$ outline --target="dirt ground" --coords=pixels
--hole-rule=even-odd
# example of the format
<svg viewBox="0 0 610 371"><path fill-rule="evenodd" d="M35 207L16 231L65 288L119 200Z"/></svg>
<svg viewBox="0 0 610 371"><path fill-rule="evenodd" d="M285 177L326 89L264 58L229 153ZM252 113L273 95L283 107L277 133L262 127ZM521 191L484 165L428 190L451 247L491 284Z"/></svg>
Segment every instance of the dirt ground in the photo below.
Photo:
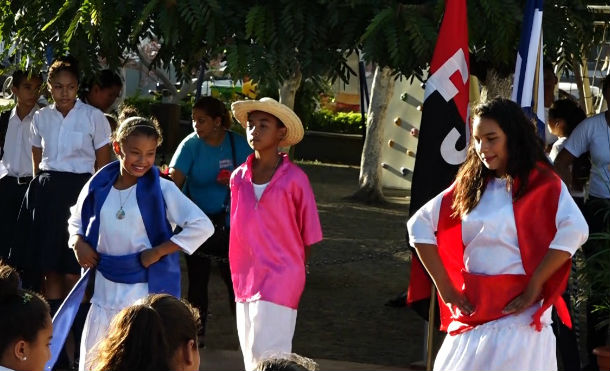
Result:
<svg viewBox="0 0 610 371"><path fill-rule="evenodd" d="M292 351L309 357L330 359L404 367L422 359L424 323L414 312L406 308L384 307L384 303L407 287L410 255L405 246L405 223L408 212L408 203L399 203L382 206L373 206L346 200L357 189L358 169L317 164L300 164L308 175L313 186L317 201L325 240L314 247L306 288L300 303ZM205 346L214 349L238 349L238 341L234 321L228 309L226 290L215 270L210 282L210 314Z"/></svg>

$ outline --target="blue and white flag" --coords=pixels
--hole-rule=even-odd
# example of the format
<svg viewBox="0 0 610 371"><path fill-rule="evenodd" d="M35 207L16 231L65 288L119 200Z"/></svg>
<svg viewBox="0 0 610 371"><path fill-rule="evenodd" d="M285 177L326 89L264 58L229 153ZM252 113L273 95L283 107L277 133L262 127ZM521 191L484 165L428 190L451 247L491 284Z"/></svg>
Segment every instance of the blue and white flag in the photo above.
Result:
<svg viewBox="0 0 610 371"><path fill-rule="evenodd" d="M543 4L543 0L528 0L525 9L522 30L516 62L513 87L511 99L520 105L526 113L532 119L536 119L538 133L544 142L546 132L545 121L543 69L542 47L543 43L542 28Z"/></svg>

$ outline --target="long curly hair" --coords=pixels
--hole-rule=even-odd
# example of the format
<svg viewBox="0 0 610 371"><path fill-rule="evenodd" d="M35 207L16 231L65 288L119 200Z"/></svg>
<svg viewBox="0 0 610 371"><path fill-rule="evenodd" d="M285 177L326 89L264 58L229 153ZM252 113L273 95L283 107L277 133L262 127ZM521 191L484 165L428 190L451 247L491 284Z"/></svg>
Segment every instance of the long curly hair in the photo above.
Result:
<svg viewBox="0 0 610 371"><path fill-rule="evenodd" d="M537 136L535 127L516 103L504 98L496 98L490 101L481 104L474 109L473 117L489 119L496 121L506 136L506 143L508 156L506 168L507 187L512 188L515 179L520 179L517 190L513 193L515 200L522 196L526 189L529 173L539 161L548 163L541 141ZM494 176L495 172L487 168L483 163L476 152L475 141L471 139L467 154L466 159L458 171L456 178L455 198L452 204L454 215L461 217L467 214L477 206L486 188L487 182L490 177Z"/></svg>
<svg viewBox="0 0 610 371"><path fill-rule="evenodd" d="M168 362L168 346L162 321L157 311L148 305L139 304L128 307L120 311L112 320L108 334L97 347L97 352L92 365L85 365L91 369L98 371L157 370L161 371L170 369Z"/></svg>

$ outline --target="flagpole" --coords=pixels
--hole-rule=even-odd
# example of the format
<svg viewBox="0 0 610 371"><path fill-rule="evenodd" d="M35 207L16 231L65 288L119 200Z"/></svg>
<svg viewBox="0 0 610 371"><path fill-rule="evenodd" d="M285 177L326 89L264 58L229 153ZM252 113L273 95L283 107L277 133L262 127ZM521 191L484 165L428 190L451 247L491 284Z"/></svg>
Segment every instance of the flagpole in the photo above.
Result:
<svg viewBox="0 0 610 371"><path fill-rule="evenodd" d="M435 317L436 295L436 290L434 284L431 287L430 302L428 316L427 337L427 341L426 348L427 346L426 359L426 370L431 371L433 363L433 347L434 343L433 339L435 327Z"/></svg>

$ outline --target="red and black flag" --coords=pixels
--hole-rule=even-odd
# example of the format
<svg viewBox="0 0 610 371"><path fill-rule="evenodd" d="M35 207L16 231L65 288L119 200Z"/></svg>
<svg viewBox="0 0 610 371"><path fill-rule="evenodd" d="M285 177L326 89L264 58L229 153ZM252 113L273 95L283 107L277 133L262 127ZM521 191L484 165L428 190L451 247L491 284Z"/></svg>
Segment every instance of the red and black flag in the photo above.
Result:
<svg viewBox="0 0 610 371"><path fill-rule="evenodd" d="M469 59L466 0L447 0L444 15L426 83L422 115L412 185L410 208L410 215L414 214L421 206L448 187L453 181L460 165L465 159L470 133L468 121L469 85ZM431 282L415 253L413 255L407 303L420 314L427 318Z"/></svg>

